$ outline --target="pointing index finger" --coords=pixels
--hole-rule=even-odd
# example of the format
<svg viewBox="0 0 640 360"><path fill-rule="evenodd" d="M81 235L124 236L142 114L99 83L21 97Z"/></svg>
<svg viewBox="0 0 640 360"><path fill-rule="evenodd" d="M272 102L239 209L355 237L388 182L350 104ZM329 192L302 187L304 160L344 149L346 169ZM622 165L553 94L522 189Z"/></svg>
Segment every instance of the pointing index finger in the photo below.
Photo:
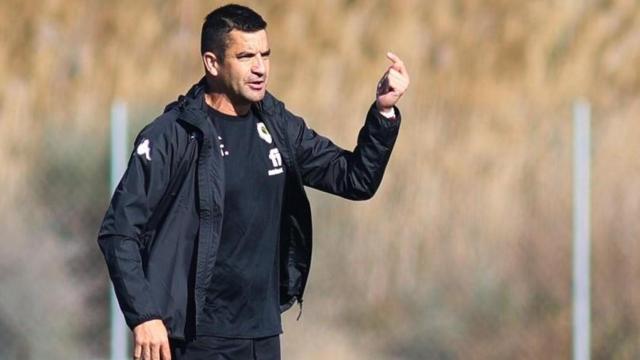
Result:
<svg viewBox="0 0 640 360"><path fill-rule="evenodd" d="M387 52L386 54L387 58L393 62L394 63L401 62L400 58L398 56L391 52Z"/></svg>
<svg viewBox="0 0 640 360"><path fill-rule="evenodd" d="M391 52L387 52L386 55L389 60L393 63L390 67L396 70L402 74L405 74L404 64L403 62L398 56Z"/></svg>

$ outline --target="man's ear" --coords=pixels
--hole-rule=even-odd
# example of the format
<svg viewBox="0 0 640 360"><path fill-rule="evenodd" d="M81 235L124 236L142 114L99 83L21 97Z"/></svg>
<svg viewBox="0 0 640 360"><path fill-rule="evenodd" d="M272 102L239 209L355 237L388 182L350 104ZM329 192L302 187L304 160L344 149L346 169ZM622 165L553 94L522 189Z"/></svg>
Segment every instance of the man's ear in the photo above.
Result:
<svg viewBox="0 0 640 360"><path fill-rule="evenodd" d="M205 66L206 71L212 75L213 76L217 76L219 73L219 69L220 65L216 56L213 52L205 52L202 56L204 66Z"/></svg>

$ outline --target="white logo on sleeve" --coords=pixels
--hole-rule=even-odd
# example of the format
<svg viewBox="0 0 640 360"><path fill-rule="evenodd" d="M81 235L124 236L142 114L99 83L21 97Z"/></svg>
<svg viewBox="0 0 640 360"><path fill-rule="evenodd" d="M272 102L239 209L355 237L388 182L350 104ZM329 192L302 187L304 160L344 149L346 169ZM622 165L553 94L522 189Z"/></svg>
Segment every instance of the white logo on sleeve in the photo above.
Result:
<svg viewBox="0 0 640 360"><path fill-rule="evenodd" d="M144 155L147 160L149 161L151 160L150 153L151 149L150 147L150 143L149 139L144 139L138 146L136 151L138 155Z"/></svg>
<svg viewBox="0 0 640 360"><path fill-rule="evenodd" d="M269 158L272 162L274 169L268 170L268 175L271 176L277 175L283 173L282 162L281 154L280 154L278 148L274 148L270 150L269 154Z"/></svg>
<svg viewBox="0 0 640 360"><path fill-rule="evenodd" d="M272 138L269 132L264 123L258 121L257 126L257 130L260 137L261 138L269 144L273 143L272 142Z"/></svg>

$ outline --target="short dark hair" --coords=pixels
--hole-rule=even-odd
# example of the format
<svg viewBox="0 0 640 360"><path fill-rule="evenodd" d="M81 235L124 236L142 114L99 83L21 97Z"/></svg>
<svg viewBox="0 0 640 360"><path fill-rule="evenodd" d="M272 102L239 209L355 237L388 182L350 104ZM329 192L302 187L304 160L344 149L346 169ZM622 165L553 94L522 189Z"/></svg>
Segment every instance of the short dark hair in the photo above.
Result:
<svg viewBox="0 0 640 360"><path fill-rule="evenodd" d="M261 16L253 10L247 7L235 4L228 4L214 10L206 16L202 29L201 38L201 54L208 52L212 52L223 62L228 40L228 34L233 30L238 30L246 32L254 32L265 29L267 24Z"/></svg>

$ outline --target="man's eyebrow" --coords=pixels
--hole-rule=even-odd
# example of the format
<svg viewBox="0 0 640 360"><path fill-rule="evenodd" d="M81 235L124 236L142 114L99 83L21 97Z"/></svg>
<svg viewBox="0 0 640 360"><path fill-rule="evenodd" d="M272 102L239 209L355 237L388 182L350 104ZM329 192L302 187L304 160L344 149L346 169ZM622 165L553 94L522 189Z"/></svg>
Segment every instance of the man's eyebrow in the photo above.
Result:
<svg viewBox="0 0 640 360"><path fill-rule="evenodd" d="M247 51L243 51L238 53L235 55L238 57L252 56L256 55L256 52Z"/></svg>
<svg viewBox="0 0 640 360"><path fill-rule="evenodd" d="M247 51L243 51L236 54L236 57L254 56L259 52ZM269 49L263 52L260 52L260 55L265 56L267 56L271 54L271 49Z"/></svg>

